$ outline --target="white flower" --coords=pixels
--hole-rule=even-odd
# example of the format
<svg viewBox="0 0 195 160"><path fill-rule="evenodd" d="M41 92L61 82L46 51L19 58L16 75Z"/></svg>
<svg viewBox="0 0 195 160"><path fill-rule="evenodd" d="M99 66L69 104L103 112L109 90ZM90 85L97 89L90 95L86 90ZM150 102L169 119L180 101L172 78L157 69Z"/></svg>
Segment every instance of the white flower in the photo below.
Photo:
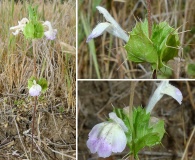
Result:
<svg viewBox="0 0 195 160"><path fill-rule="evenodd" d="M37 81L33 80L34 85L29 89L29 94L34 97L35 96L39 96L41 92L42 89L40 85L35 82Z"/></svg>
<svg viewBox="0 0 195 160"><path fill-rule="evenodd" d="M127 42L129 38L128 36L123 30L120 26L109 13L106 9L100 6L95 7L99 10L99 12L103 14L105 18L108 22L100 23L94 28L92 32L88 37L86 42L88 42L92 39L97 37L101 35L106 31L113 35L122 39L126 42Z"/></svg>
<svg viewBox="0 0 195 160"><path fill-rule="evenodd" d="M11 32L15 35L19 34L19 33L21 30L22 32L27 23L29 23L29 20L26 18L24 18L20 21L18 21L18 25L13 27L10 27L10 30L15 30L15 32Z"/></svg>
<svg viewBox="0 0 195 160"><path fill-rule="evenodd" d="M123 121L119 118L118 119L117 115L113 112L109 114L109 116L112 121L109 121L98 124L94 126L89 134L89 138L87 142L87 147L90 149L91 153L95 153L97 152L99 157L109 157L112 153L113 152L118 153L116 152L121 152L125 149L127 141L127 139L125 133L128 130Z"/></svg>
<svg viewBox="0 0 195 160"><path fill-rule="evenodd" d="M44 35L48 38L46 39L53 40L56 38L57 30L58 29L53 29L50 22L48 21L46 21L42 24L46 26L47 26L49 30L45 32L44 31Z"/></svg>
<svg viewBox="0 0 195 160"><path fill-rule="evenodd" d="M180 104L181 104L183 97L181 91L177 88L173 86L170 83L169 85L169 81L165 80L160 83L158 87L153 94L146 108L146 113L151 112L157 102L162 98L164 94L166 94L172 97Z"/></svg>

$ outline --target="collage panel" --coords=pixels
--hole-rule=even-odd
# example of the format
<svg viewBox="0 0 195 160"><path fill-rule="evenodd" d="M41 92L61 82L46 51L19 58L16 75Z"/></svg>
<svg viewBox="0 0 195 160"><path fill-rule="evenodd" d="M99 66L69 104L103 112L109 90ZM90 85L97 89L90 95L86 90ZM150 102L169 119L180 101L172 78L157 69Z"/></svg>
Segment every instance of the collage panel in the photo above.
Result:
<svg viewBox="0 0 195 160"><path fill-rule="evenodd" d="M78 0L78 78L81 79L161 79L182 79L187 78L191 79L195 77L195 63L194 50L195 46L194 31L194 18L195 12L194 8L195 2L194 0L176 0L178 1L170 0L171 1L163 0L154 1L146 0L117 0L113 1L109 0Z"/></svg>
<svg viewBox="0 0 195 160"><path fill-rule="evenodd" d="M0 3L0 160L76 160L76 48L76 0L1 0Z"/></svg>
<svg viewBox="0 0 195 160"><path fill-rule="evenodd" d="M162 159L167 160L172 159L176 160L187 159L192 159L195 157L194 148L194 131L195 133L194 120L195 114L194 95L195 81L169 81L166 80L162 81L78 81L78 160L101 160L105 159L109 160L124 159L147 159Z"/></svg>

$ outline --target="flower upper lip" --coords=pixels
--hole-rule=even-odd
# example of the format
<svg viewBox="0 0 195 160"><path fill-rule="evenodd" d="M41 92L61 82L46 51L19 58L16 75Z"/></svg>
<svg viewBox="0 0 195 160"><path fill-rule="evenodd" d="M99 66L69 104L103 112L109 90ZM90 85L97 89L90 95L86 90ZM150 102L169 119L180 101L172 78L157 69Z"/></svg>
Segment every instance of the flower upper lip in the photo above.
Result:
<svg viewBox="0 0 195 160"><path fill-rule="evenodd" d="M100 6L95 7L98 9L100 13L102 13L104 17L108 22L100 23L96 26L88 37L86 42L88 42L92 39L97 37L104 33L106 31L113 35L122 39L126 42L128 41L129 37L123 30L120 26L115 20L109 13L106 9Z"/></svg>
<svg viewBox="0 0 195 160"><path fill-rule="evenodd" d="M53 29L50 22L48 21L46 21L42 24L46 26L47 26L49 30L45 32L44 31L44 35L48 38L46 39L54 40L56 38L57 30L58 29Z"/></svg>
<svg viewBox="0 0 195 160"><path fill-rule="evenodd" d="M163 80L165 81L162 81L154 92L146 108L146 113L151 112L157 102L162 98L164 94L166 94L170 96L176 100L180 105L182 102L183 97L181 91L177 88L171 85L168 80Z"/></svg>

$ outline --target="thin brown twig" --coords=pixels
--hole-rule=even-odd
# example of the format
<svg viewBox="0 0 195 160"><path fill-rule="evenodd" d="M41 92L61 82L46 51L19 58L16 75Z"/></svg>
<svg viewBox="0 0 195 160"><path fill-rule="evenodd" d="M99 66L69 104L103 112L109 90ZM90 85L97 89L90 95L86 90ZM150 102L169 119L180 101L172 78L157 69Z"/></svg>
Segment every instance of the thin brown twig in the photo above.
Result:
<svg viewBox="0 0 195 160"><path fill-rule="evenodd" d="M189 96L190 102L194 110L195 110L195 104L192 92L188 81L186 81L187 89Z"/></svg>
<svg viewBox="0 0 195 160"><path fill-rule="evenodd" d="M16 121L14 116L13 120L14 119L15 124L18 135L23 148L26 156L27 158L28 160L29 158L27 152L27 150L24 144L20 135L20 134L17 122Z"/></svg>
<svg viewBox="0 0 195 160"><path fill-rule="evenodd" d="M151 37L152 33L152 27L151 14L151 4L150 0L147 0L147 5L148 19L148 27L149 39Z"/></svg>
<svg viewBox="0 0 195 160"><path fill-rule="evenodd" d="M149 39L152 35L152 26L151 13L151 4L150 0L147 0L147 5L148 19L148 29ZM156 68L153 72L152 77L153 79L157 79L157 73Z"/></svg>
<svg viewBox="0 0 195 160"><path fill-rule="evenodd" d="M181 159L182 160L186 159L185 158L185 156L187 152L189 145L193 136L195 132L195 127L194 127L192 132L191 133L186 145L183 155Z"/></svg>

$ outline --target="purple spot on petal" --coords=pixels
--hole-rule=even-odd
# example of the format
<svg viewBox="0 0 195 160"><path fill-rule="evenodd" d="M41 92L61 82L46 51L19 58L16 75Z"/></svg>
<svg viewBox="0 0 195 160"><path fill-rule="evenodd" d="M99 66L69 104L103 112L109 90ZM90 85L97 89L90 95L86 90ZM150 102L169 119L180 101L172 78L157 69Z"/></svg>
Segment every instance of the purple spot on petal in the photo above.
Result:
<svg viewBox="0 0 195 160"><path fill-rule="evenodd" d="M183 95L182 94L180 90L176 88L176 94L179 96Z"/></svg>

